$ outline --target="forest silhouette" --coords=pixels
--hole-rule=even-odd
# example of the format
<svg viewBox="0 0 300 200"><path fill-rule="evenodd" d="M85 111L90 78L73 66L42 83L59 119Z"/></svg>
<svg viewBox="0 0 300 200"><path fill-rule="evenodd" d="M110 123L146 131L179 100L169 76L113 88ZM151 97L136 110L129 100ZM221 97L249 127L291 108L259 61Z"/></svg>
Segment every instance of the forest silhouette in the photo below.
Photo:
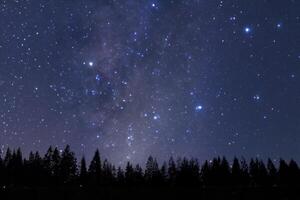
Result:
<svg viewBox="0 0 300 200"><path fill-rule="evenodd" d="M286 161L281 158L278 164L274 164L269 158L266 163L259 159L251 159L249 163L243 158L235 158L230 162L224 157L217 157L209 161L204 161L201 165L196 159L178 158L171 158L166 162L159 164L154 157L149 156L144 168L140 164L134 165L129 162L123 168L115 166L105 159L101 159L100 153L97 149L89 165L84 158L78 159L68 145L61 153L57 148L49 147L45 155L41 156L38 152L30 152L28 158L24 158L20 149L12 150L8 149L0 159L0 199L24 198L37 199L118 199L122 198L137 199L146 199L161 198L174 199L191 198L195 196L200 199L297 199L300 183L300 170L295 160Z"/></svg>

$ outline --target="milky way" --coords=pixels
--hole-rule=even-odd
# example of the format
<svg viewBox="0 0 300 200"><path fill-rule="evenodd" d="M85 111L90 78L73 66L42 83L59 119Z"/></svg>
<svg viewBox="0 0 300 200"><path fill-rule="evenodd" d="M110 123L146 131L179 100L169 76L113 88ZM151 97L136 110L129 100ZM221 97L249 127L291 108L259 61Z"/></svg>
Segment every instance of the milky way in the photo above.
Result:
<svg viewBox="0 0 300 200"><path fill-rule="evenodd" d="M21 147L26 153L32 150L38 150L44 153L50 144L61 149L67 144L80 156L91 157L97 147L103 156L118 164L123 164L128 161L137 162L144 162L151 153L160 160L179 156L196 157L200 160L212 158L217 155L271 158L276 162L280 157L300 159L300 14L300 2L295 0L256 0L252 1L178 0L169 1L147 0L98 0L72 1L40 0L31 1L19 0L3 0L0 4L0 115L0 144L3 152L8 147Z"/></svg>

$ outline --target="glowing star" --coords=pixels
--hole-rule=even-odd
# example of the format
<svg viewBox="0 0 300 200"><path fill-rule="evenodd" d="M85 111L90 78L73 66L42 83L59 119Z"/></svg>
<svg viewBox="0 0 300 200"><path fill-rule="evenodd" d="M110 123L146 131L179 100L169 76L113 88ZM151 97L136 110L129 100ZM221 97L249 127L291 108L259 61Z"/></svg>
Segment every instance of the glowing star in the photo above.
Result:
<svg viewBox="0 0 300 200"><path fill-rule="evenodd" d="M279 22L276 26L277 28L281 28L282 26L281 22L280 24Z"/></svg>
<svg viewBox="0 0 300 200"><path fill-rule="evenodd" d="M195 107L195 108L196 111L200 111L204 108L200 105L199 105Z"/></svg>
<svg viewBox="0 0 300 200"><path fill-rule="evenodd" d="M244 29L245 33L250 33L251 31L252 30L248 27L245 27Z"/></svg>
<svg viewBox="0 0 300 200"><path fill-rule="evenodd" d="M157 5L154 3L152 3L151 6L154 7Z"/></svg>
<svg viewBox="0 0 300 200"><path fill-rule="evenodd" d="M100 75L98 73L95 78L97 81L100 81L101 79Z"/></svg>
<svg viewBox="0 0 300 200"><path fill-rule="evenodd" d="M88 64L91 68L94 64L93 62L89 62Z"/></svg>
<svg viewBox="0 0 300 200"><path fill-rule="evenodd" d="M154 115L153 118L155 120L157 120L161 117L158 115Z"/></svg>
<svg viewBox="0 0 300 200"><path fill-rule="evenodd" d="M260 96L259 95L255 95L253 98L253 99L258 101L259 99L260 101Z"/></svg>

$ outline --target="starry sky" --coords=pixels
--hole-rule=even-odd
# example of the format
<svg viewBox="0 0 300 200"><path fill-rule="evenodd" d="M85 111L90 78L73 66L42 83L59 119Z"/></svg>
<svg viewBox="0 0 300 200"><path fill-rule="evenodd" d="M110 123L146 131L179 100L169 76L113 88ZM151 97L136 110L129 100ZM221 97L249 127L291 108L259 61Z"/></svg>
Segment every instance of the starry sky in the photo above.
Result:
<svg viewBox="0 0 300 200"><path fill-rule="evenodd" d="M19 147L26 153L33 149L43 152L51 145L63 149L68 143L78 156L91 157L97 147L103 156L117 165L128 161L144 162L150 153L162 161L171 156L196 157L200 160L211 158L218 155L271 158L276 161L281 157L286 159L293 158L300 162L300 1L292 0L123 0L0 0L0 147L3 152L8 146L12 148Z"/></svg>

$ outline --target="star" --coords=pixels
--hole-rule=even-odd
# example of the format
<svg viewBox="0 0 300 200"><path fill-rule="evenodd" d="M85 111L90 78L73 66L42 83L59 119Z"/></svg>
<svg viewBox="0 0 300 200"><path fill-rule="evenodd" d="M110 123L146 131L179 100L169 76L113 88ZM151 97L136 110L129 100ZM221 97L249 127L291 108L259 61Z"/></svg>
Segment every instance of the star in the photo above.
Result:
<svg viewBox="0 0 300 200"><path fill-rule="evenodd" d="M259 95L255 95L254 97L253 95L253 99L258 101L259 99L260 101L260 96Z"/></svg>
<svg viewBox="0 0 300 200"><path fill-rule="evenodd" d="M154 115L153 118L155 120L157 120L161 117L158 115Z"/></svg>
<svg viewBox="0 0 300 200"><path fill-rule="evenodd" d="M279 22L276 26L277 28L281 28L282 26L281 22L280 24Z"/></svg>
<svg viewBox="0 0 300 200"><path fill-rule="evenodd" d="M90 61L88 64L91 68L94 64L94 63Z"/></svg>
<svg viewBox="0 0 300 200"><path fill-rule="evenodd" d="M203 109L202 105L197 105L195 108L196 111L201 111Z"/></svg>
<svg viewBox="0 0 300 200"><path fill-rule="evenodd" d="M251 31L252 30L248 27L245 27L244 30L245 33L250 33Z"/></svg>
<svg viewBox="0 0 300 200"><path fill-rule="evenodd" d="M97 81L100 81L101 79L100 75L98 73L95 78Z"/></svg>

